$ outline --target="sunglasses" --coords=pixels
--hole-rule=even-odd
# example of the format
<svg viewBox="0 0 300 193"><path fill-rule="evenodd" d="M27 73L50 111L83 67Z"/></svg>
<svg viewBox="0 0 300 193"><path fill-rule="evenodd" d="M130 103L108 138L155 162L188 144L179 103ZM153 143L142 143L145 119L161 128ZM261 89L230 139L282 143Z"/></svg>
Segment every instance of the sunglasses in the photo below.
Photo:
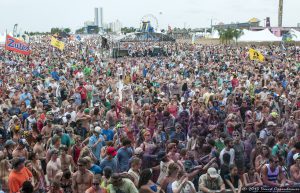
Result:
<svg viewBox="0 0 300 193"><path fill-rule="evenodd" d="M78 167L83 167L85 165L78 165Z"/></svg>
<svg viewBox="0 0 300 193"><path fill-rule="evenodd" d="M93 185L97 186L98 185L100 184L98 183L93 183Z"/></svg>

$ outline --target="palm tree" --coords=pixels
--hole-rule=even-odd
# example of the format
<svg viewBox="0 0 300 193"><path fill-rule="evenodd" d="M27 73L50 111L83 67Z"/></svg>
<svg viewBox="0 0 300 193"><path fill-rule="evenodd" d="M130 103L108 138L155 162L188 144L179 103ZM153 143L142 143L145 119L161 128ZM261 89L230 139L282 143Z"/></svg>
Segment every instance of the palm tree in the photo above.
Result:
<svg viewBox="0 0 300 193"><path fill-rule="evenodd" d="M238 29L234 29L233 32L233 36L235 40L235 41L237 45L237 40L243 35L243 31Z"/></svg>
<svg viewBox="0 0 300 193"><path fill-rule="evenodd" d="M228 28L226 29L220 29L218 30L220 38L221 43L225 43L226 44L230 43L234 38L237 43L237 41L243 33L242 31L238 29Z"/></svg>

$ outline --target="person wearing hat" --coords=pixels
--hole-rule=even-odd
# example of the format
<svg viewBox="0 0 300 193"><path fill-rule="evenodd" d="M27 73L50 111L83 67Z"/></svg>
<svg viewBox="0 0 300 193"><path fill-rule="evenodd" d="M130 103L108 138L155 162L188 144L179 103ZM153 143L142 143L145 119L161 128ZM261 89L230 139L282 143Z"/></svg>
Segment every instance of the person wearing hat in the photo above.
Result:
<svg viewBox="0 0 300 193"><path fill-rule="evenodd" d="M10 193L14 193L19 191L25 181L30 181L30 180L33 176L29 169L24 166L25 158L23 157L16 157L12 159L12 170L8 178L8 184L10 192Z"/></svg>
<svg viewBox="0 0 300 193"><path fill-rule="evenodd" d="M28 157L28 152L26 148L26 145L28 145L26 139L22 138L18 140L18 144L17 146L12 153L12 156L15 157L23 157L27 159Z"/></svg>
<svg viewBox="0 0 300 193"><path fill-rule="evenodd" d="M294 164L290 167L290 171L291 181L293 181L295 183L300 183L300 153L297 153L293 155L293 159L295 163L296 164Z"/></svg>
<svg viewBox="0 0 300 193"><path fill-rule="evenodd" d="M89 108L85 108L83 111L83 115L82 113L81 116L78 116L77 114L77 121L81 121L82 125L81 130L81 135L83 139L85 139L88 132L89 132L90 126L91 121L90 110Z"/></svg>
<svg viewBox="0 0 300 193"><path fill-rule="evenodd" d="M11 160L13 158L12 153L15 147L16 143L12 140L7 140L4 145L4 149L2 150L4 154L4 157L8 159L9 160Z"/></svg>
<svg viewBox="0 0 300 193"><path fill-rule="evenodd" d="M101 150L104 145L105 138L104 140L104 138L101 134L101 128L98 126L96 127L92 130L93 134L89 139L89 143L88 145L91 149L93 154L97 159L99 163L100 161L100 156Z"/></svg>
<svg viewBox="0 0 300 193"><path fill-rule="evenodd" d="M106 152L107 156L100 162L100 166L102 170L106 167L108 166L109 167L114 171L112 172L118 172L118 170L119 166L117 160L116 161L115 157L117 154L117 150L113 147L107 147Z"/></svg>
<svg viewBox="0 0 300 193"><path fill-rule="evenodd" d="M266 142L268 137L272 136L273 133L276 126L277 126L274 122L270 121L267 123L267 127L264 129L260 131L259 138L263 140L261 141L265 143Z"/></svg>
<svg viewBox="0 0 300 193"><path fill-rule="evenodd" d="M112 193L116 193L120 192L125 193L137 193L139 192L132 181L130 179L126 178L122 178L121 174L115 173L111 176L111 184L112 184L109 188L109 192Z"/></svg>
<svg viewBox="0 0 300 193"><path fill-rule="evenodd" d="M73 193L83 193L92 186L94 174L90 171L87 168L88 160L87 160L84 158L79 158L78 163L78 171L75 172L72 177L72 187Z"/></svg>
<svg viewBox="0 0 300 193"><path fill-rule="evenodd" d="M157 184L161 184L166 176L168 175L168 168L171 163L174 163L174 161L168 157L167 153L165 151L161 151L159 152L158 152L157 156L157 160L158 160L160 164L152 168L154 170L158 170L160 171L159 176L157 182Z"/></svg>
<svg viewBox="0 0 300 193"><path fill-rule="evenodd" d="M201 175L199 179L199 190L200 190L205 193L209 193L219 191L225 193L225 185L220 175L218 174L216 169L212 167L208 169L206 174Z"/></svg>

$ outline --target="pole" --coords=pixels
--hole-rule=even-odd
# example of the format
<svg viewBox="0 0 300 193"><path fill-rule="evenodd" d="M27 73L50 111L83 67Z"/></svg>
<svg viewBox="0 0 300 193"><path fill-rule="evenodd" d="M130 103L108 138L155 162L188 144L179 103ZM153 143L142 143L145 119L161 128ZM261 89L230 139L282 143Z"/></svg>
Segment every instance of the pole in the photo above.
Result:
<svg viewBox="0 0 300 193"><path fill-rule="evenodd" d="M213 27L213 19L211 17L211 33L212 35Z"/></svg>

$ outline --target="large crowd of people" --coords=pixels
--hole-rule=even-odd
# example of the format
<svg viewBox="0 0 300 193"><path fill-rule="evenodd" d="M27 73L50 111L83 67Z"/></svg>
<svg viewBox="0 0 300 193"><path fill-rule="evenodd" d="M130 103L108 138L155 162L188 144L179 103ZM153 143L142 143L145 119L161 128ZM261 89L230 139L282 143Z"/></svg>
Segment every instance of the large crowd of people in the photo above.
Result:
<svg viewBox="0 0 300 193"><path fill-rule="evenodd" d="M80 41L65 39L65 49L61 51L51 46L49 36L33 37L30 44L32 51L31 56L23 56L0 48L0 187L3 192L46 193L196 193L229 192L240 193L243 187L300 187L300 74L299 47L287 44L284 49L280 46L272 45L267 46L259 45L208 45L160 42L123 43L122 46L130 50L130 56L116 59L107 57L100 45L99 38L87 36ZM249 47L259 50L266 58L263 62L249 60ZM160 46L165 54L160 54L153 58L150 54L156 46Z"/></svg>

